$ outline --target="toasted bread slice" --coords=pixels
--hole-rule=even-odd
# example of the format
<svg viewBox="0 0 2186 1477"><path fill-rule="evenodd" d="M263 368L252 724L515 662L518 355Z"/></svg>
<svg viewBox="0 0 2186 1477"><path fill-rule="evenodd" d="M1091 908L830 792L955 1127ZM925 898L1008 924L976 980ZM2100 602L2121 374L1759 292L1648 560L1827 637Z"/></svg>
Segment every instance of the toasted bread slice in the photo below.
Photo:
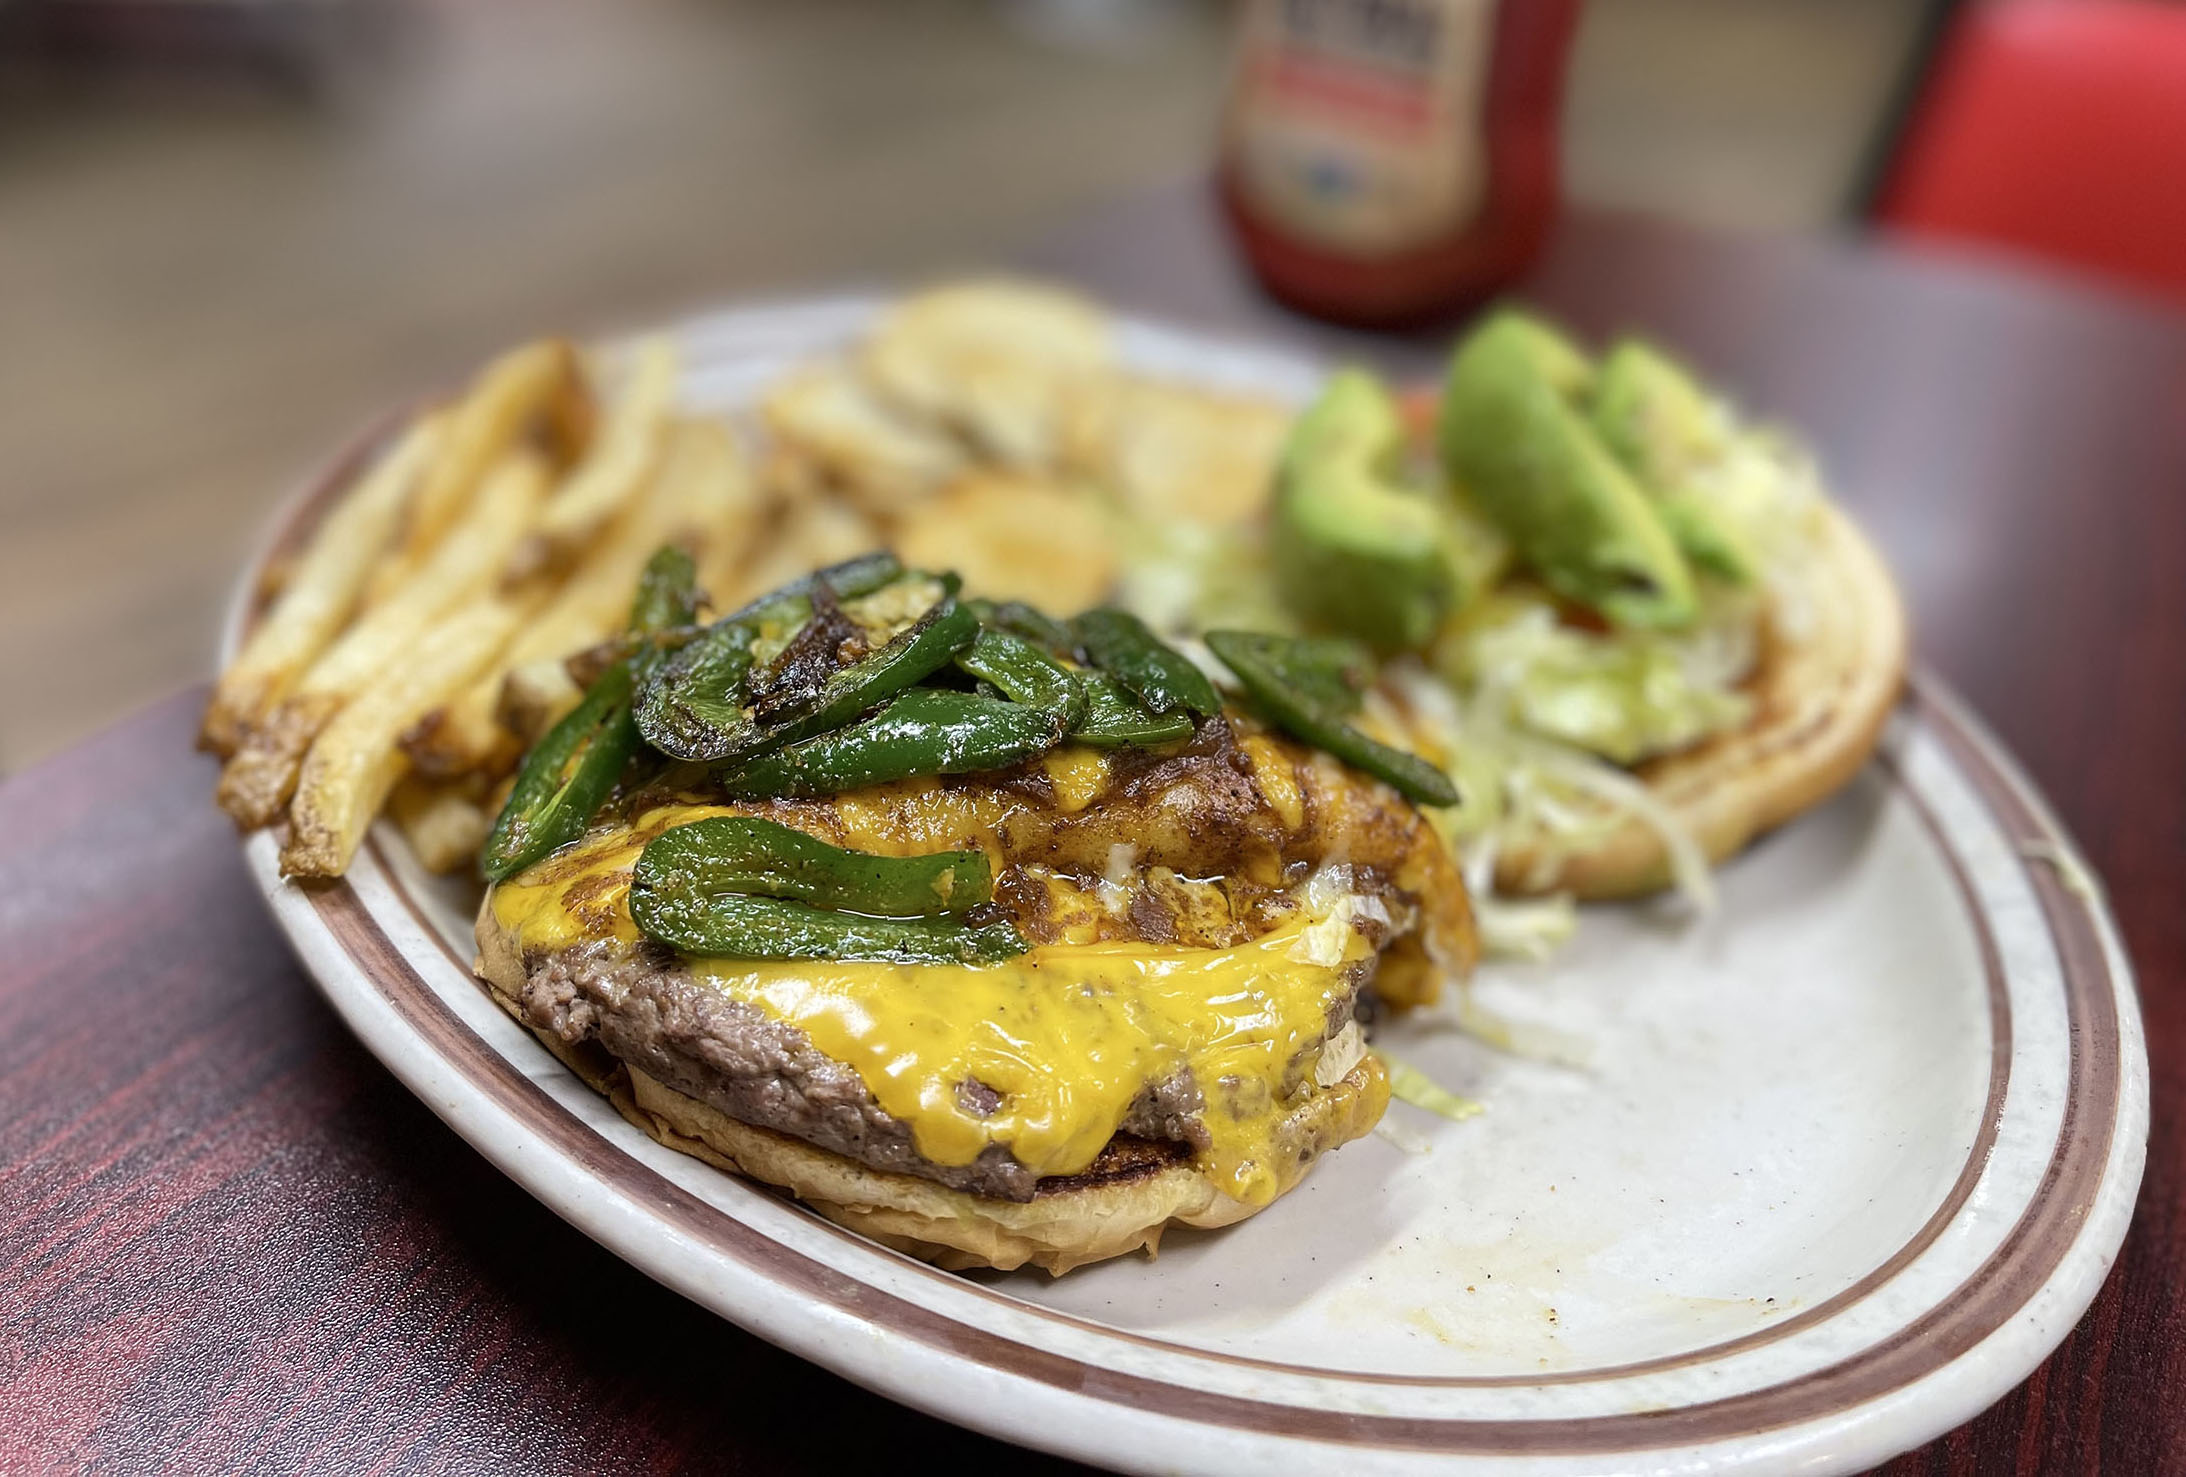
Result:
<svg viewBox="0 0 2186 1477"><path fill-rule="evenodd" d="M1833 504L1817 509L1817 532L1808 555L1772 610L1759 664L1745 686L1755 705L1747 723L1683 751L1644 763L1634 771L1692 835L1710 861L1726 859L1759 835L1820 803L1849 781L1872 753L1903 684L1910 646L1905 611L1889 570L1858 528ZM1583 899L1612 899L1655 892L1672 882L1669 856L1658 832L1632 819L1598 842L1575 851L1558 852L1546 838L1507 840L1497 859L1497 889L1511 893L1570 892Z"/></svg>

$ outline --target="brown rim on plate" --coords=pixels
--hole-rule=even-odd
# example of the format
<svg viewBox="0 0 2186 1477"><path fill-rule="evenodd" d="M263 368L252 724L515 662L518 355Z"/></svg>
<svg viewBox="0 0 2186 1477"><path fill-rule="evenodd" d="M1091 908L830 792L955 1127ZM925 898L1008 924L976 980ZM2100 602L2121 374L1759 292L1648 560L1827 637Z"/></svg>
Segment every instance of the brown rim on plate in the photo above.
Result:
<svg viewBox="0 0 2186 1477"><path fill-rule="evenodd" d="M2072 1044L2063 1117L2039 1194L1991 1256L1934 1309L1871 1348L1789 1382L1694 1405L1630 1414L1526 1420L1384 1416L1289 1405L1212 1392L1108 1369L970 1325L872 1286L776 1241L674 1183L588 1126L473 1032L415 971L345 882L310 894L312 906L404 1021L507 1113L615 1193L645 1207L709 1249L853 1316L965 1359L1088 1396L1186 1420L1297 1437L1433 1451L1581 1454L1692 1443L1824 1418L1931 1374L2002 1327L2058 1269L2102 1176L2121 1096L2114 982L2090 906L2063 887L2046 863L2025 862L2062 966ZM1916 716L1951 752L2015 845L2055 845L2058 840L1950 711L1922 698ZM1538 1378L1402 1377L1271 1364L1285 1372L1356 1384L1494 1385L1558 1383ZM1112 1330L985 1288L978 1289L1040 1319ZM1124 1334L1130 1339L1222 1362L1256 1362ZM1585 1380L1610 1379L1622 1370L1574 1371ZM906 1259L928 1275L975 1287Z"/></svg>

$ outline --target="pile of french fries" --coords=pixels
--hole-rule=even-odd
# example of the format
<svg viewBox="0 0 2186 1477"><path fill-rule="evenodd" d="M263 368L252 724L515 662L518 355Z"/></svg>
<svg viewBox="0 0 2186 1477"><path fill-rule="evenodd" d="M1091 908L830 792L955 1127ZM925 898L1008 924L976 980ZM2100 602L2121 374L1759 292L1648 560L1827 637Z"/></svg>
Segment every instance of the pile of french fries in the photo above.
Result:
<svg viewBox="0 0 2186 1477"><path fill-rule="evenodd" d="M679 404L677 346L646 339L604 364L557 339L528 344L493 361L454 401L428 409L388 439L291 560L209 702L199 741L224 759L217 800L243 829L285 826L279 865L291 878L339 877L384 808L426 867L446 872L471 866L525 749L582 696L566 664L621 629L643 562L666 542L688 549L716 611L814 568L884 545L912 564L958 569L974 593L1068 610L1096 603L1116 582L1119 540L1144 519L1227 526L1262 506L1288 415L1283 406L1146 381L1117 370L1109 321L1097 307L1051 288L974 282L906 298L851 352L797 368L766 393L750 425L689 413Z"/></svg>

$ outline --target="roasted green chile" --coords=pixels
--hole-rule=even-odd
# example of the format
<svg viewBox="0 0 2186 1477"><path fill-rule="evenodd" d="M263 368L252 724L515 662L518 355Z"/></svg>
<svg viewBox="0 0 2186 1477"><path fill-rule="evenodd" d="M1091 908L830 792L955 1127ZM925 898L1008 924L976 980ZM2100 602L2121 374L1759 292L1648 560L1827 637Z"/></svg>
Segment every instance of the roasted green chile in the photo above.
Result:
<svg viewBox="0 0 2186 1477"><path fill-rule="evenodd" d="M924 615L868 656L839 669L824 680L810 699L784 707L745 753L774 748L837 728L858 714L909 687L944 666L977 638L980 628L976 617L947 594Z"/></svg>
<svg viewBox="0 0 2186 1477"><path fill-rule="evenodd" d="M1220 712L1220 698L1206 676L1180 652L1160 641L1140 619L1122 610L1103 607L1075 617L1072 628L1092 662L1130 689L1157 716L1184 710L1207 718Z"/></svg>
<svg viewBox="0 0 2186 1477"><path fill-rule="evenodd" d="M640 745L632 714L632 674L629 660L614 662L573 709L531 750L483 849L479 865L487 880L498 883L580 836Z"/></svg>
<svg viewBox="0 0 2186 1477"><path fill-rule="evenodd" d="M644 567L626 624L629 634L651 637L673 629L690 626L696 619L699 597L695 564L690 554L671 543L657 550Z"/></svg>
<svg viewBox="0 0 2186 1477"><path fill-rule="evenodd" d="M1344 637L1290 637L1280 665L1283 677L1297 692L1339 716L1349 716L1361 707L1364 690L1372 680L1374 668L1371 653L1360 643Z"/></svg>
<svg viewBox="0 0 2186 1477"><path fill-rule="evenodd" d="M687 552L666 545L653 555L642 573L627 624L627 635L637 643L628 654L611 662L591 684L582 700L536 744L526 759L481 853L480 867L487 880L497 882L520 871L581 835L642 746L633 711L637 682L661 661L655 638L692 623L698 603L695 566Z"/></svg>
<svg viewBox="0 0 2186 1477"><path fill-rule="evenodd" d="M744 682L753 664L752 644L759 631L755 622L730 620L713 624L654 671L637 700L636 721L645 741L670 757L708 761L727 756L737 737L755 728L743 702Z"/></svg>
<svg viewBox="0 0 2186 1477"><path fill-rule="evenodd" d="M724 894L757 894L880 917L905 918L961 914L992 899L992 871L986 855L978 850L948 851L908 857L890 857L839 848L799 830L757 817L721 816L670 828L646 845L636 863L633 880L660 900L697 900Z"/></svg>
<svg viewBox="0 0 2186 1477"><path fill-rule="evenodd" d="M809 598L813 588L824 583L839 600L850 600L873 592L901 578L906 572L894 555L880 550L829 566L788 582L720 618L714 624L743 623L767 626L800 623L809 609Z"/></svg>
<svg viewBox="0 0 2186 1477"><path fill-rule="evenodd" d="M1012 701L1055 713L1066 731L1075 728L1087 714L1088 697L1076 673L1035 644L1003 630L983 626L971 646L955 655L957 668L988 683Z"/></svg>
<svg viewBox="0 0 2186 1477"><path fill-rule="evenodd" d="M1138 698L1107 672L1090 670L1075 674L1088 702L1085 716L1068 732L1071 740L1097 747L1156 747L1189 739L1195 732L1194 722L1188 713L1153 714Z"/></svg>
<svg viewBox="0 0 2186 1477"><path fill-rule="evenodd" d="M974 600L965 602L986 627L1008 633L1037 646L1054 656L1077 660L1081 657L1078 641L1069 625L1022 601L995 602L986 600Z"/></svg>
<svg viewBox="0 0 2186 1477"><path fill-rule="evenodd" d="M1382 780L1412 800L1429 805L1453 805L1459 797L1453 782L1439 768L1416 756L1378 742L1343 720L1340 712L1314 693L1326 691L1326 654L1302 650L1295 639L1261 633L1218 631L1206 633L1206 643L1219 659L1234 672L1256 706L1268 720L1289 733Z"/></svg>
<svg viewBox="0 0 2186 1477"><path fill-rule="evenodd" d="M1065 728L1056 713L967 692L916 687L896 697L876 714L857 723L749 758L716 773L723 789L732 796L753 797L830 795L913 776L965 773L1007 767L1035 757L1060 742Z"/></svg>
<svg viewBox="0 0 2186 1477"><path fill-rule="evenodd" d="M747 680L746 695L754 719L763 726L815 700L824 682L844 666L870 651L869 635L824 585L811 591L809 615L771 661L753 671Z"/></svg>
<svg viewBox="0 0 2186 1477"><path fill-rule="evenodd" d="M634 675L641 688L652 670L701 634L695 623L701 597L691 556L675 545L663 545L644 567L624 630L564 660L565 671L578 686L588 688L615 661L642 657Z"/></svg>
<svg viewBox="0 0 2186 1477"><path fill-rule="evenodd" d="M976 617L946 593L925 615L867 656L826 676L808 695L777 705L762 722L746 703L745 685L753 664L752 643L759 633L756 621L719 623L669 661L648 685L639 706L638 723L647 742L673 758L728 764L829 731L928 676L973 642L980 630ZM796 596L810 610L809 593Z"/></svg>
<svg viewBox="0 0 2186 1477"><path fill-rule="evenodd" d="M628 896L632 918L647 936L688 956L769 960L826 959L942 964L995 963L1026 951L1024 938L1007 921L974 926L951 918L877 918L766 896L665 893L634 883Z"/></svg>
<svg viewBox="0 0 2186 1477"><path fill-rule="evenodd" d="M748 737L754 728L744 703L744 685L754 663L753 644L763 633L801 625L811 613L811 592L823 584L840 600L869 594L904 576L905 571L894 556L881 551L839 563L789 582L718 619L647 675L638 698L637 719L644 741L670 757L709 761L728 757L738 736Z"/></svg>

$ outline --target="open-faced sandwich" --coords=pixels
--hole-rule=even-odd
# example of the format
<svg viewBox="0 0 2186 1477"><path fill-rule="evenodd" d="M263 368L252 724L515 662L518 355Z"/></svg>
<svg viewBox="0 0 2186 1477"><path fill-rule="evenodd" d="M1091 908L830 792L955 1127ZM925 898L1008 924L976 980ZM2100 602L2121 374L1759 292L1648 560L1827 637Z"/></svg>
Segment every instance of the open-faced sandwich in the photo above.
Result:
<svg viewBox="0 0 2186 1477"><path fill-rule="evenodd" d="M1569 930L1569 898L1622 898L1677 885L1705 900L1709 866L1835 792L1871 754L1904 679L1906 620L1889 572L1788 441L1742 421L1664 353L1632 340L1596 362L1540 319L1504 309L1460 339L1439 393L1402 398L1362 371L1337 372L1289 431L1261 518L1156 551L1126 584L1141 612L1166 632L1240 621L1279 631L1347 634L1368 644L1380 662L1368 702L1381 736L1433 758L1457 779L1463 801L1435 816L1464 859L1478 899L1554 894L1563 905L1483 906L1489 947L1536 953Z"/></svg>

